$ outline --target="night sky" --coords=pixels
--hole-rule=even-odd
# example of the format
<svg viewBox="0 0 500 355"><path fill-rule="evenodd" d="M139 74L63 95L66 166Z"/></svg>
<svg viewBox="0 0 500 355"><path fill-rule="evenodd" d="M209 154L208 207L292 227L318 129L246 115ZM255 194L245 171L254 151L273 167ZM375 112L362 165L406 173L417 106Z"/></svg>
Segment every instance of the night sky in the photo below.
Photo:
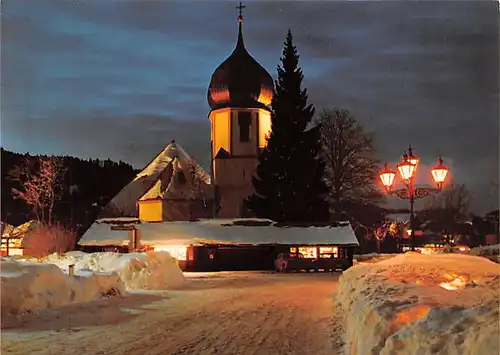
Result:
<svg viewBox="0 0 500 355"><path fill-rule="evenodd" d="M20 152L60 154L127 161L140 169L174 138L208 170L210 141L206 92L212 72L234 49L237 32L237 3L229 1L163 1L5 0L2 7L1 143L4 148ZM395 164L410 143L421 158L419 184L432 183L428 167L436 164L436 155L441 154L452 170L453 182L466 184L472 193L474 212L482 213L498 207L499 144L498 5L496 1L341 2L327 1L318 2L246 1L244 35L247 50L274 76L287 30L291 28L299 53L310 100L318 110L334 106L351 110L375 138L379 158Z"/></svg>

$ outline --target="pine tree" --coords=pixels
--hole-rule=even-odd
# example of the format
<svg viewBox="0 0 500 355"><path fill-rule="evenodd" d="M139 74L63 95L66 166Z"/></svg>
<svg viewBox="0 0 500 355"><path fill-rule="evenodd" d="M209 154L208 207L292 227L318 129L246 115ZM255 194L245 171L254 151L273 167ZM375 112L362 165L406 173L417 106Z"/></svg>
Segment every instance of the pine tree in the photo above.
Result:
<svg viewBox="0 0 500 355"><path fill-rule="evenodd" d="M318 127L309 128L314 114L314 108L308 101L307 90L301 88L303 77L302 70L298 67L299 59L296 48L293 44L291 31L287 35L281 60L282 66L278 65L278 78L276 82L271 114L272 128L267 147L263 149L259 157L259 164L252 180L255 193L246 200L247 206L258 217L267 218L281 222L317 222L328 221L328 204L326 198L328 190L323 177L325 166L319 157L320 147L320 133Z"/></svg>

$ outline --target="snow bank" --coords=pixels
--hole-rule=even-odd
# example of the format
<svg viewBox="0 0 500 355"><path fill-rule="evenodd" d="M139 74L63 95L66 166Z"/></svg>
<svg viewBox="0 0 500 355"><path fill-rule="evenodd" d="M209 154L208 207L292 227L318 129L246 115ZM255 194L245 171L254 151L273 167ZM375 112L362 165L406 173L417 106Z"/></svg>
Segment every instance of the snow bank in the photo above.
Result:
<svg viewBox="0 0 500 355"><path fill-rule="evenodd" d="M370 253L368 254L355 254L353 257L355 261L355 264L362 262L366 262L371 263L379 262L396 256L400 254L386 254Z"/></svg>
<svg viewBox="0 0 500 355"><path fill-rule="evenodd" d="M61 269L54 265L19 262L2 257L0 266L1 286L1 314L16 314L44 308L49 308L66 305L71 303L86 302L98 299L109 294L121 294L124 288L123 284L117 275L97 275L69 277L63 273Z"/></svg>
<svg viewBox="0 0 500 355"><path fill-rule="evenodd" d="M469 255L484 256L498 256L500 253L500 244L496 244L494 245L490 245L478 247L474 248L469 251L468 252Z"/></svg>
<svg viewBox="0 0 500 355"><path fill-rule="evenodd" d="M338 293L339 300L346 312L346 328L349 353L354 355L363 354L499 354L499 295L500 265L479 257L456 254L444 254L424 255L416 253L407 253L373 264L361 263L344 272L340 278Z"/></svg>
<svg viewBox="0 0 500 355"><path fill-rule="evenodd" d="M500 244L496 244L494 245L490 245L478 247L472 249L467 252L467 254L472 255L480 256L488 259L497 263L500 263Z"/></svg>
<svg viewBox="0 0 500 355"><path fill-rule="evenodd" d="M95 253L88 254L81 252L70 252L60 256L53 254L46 258L45 262L59 266L62 270L68 270L70 264L75 265L75 270L76 274L87 274L91 272L108 273L116 273L124 284L127 289L132 290L161 290L179 288L183 287L185 283L185 279L175 259L167 252L157 252L135 253L124 254L107 252Z"/></svg>

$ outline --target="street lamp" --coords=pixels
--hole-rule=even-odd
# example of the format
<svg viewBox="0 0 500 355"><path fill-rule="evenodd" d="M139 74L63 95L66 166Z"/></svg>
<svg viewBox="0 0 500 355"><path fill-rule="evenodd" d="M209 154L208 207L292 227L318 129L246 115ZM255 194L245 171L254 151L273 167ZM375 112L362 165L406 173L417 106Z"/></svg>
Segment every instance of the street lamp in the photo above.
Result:
<svg viewBox="0 0 500 355"><path fill-rule="evenodd" d="M402 181L407 186L402 189L393 190L392 188L396 177L396 173L392 171L386 162L384 169L379 175L386 192L391 195L395 195L402 199L410 200L410 230L409 234L410 240L410 247L413 252L414 249L414 235L416 229L414 225L414 200L426 197L430 194L440 192L449 170L443 163L443 160L439 157L437 166L431 169L431 174L438 188L419 188L414 185L414 180L419 162L419 158L413 155L413 148L410 146L407 153L403 154L402 161L396 166Z"/></svg>

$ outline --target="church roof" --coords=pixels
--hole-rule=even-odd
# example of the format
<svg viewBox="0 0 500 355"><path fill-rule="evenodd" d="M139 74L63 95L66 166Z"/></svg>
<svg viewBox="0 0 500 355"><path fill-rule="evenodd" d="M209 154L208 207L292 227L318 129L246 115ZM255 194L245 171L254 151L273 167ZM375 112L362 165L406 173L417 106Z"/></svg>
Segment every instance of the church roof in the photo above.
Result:
<svg viewBox="0 0 500 355"><path fill-rule="evenodd" d="M151 189L148 190L138 201L144 201L154 199L187 199L208 198L212 198L212 186L209 181L203 178L198 169L200 169L204 172L202 168L197 165L188 165L184 163L178 158L174 158L158 179Z"/></svg>
<svg viewBox="0 0 500 355"><path fill-rule="evenodd" d="M212 75L207 95L209 106L213 109L218 109L228 107L265 108L270 105L274 90L273 80L270 74L249 54L244 45L242 30L242 24L243 18L241 14L238 18L239 24L238 37L236 47L232 53L215 71Z"/></svg>
<svg viewBox="0 0 500 355"><path fill-rule="evenodd" d="M136 202L142 198L156 198L161 197L161 188L170 181L174 170L174 159L179 166L178 169L188 169L194 165L196 174L199 180L205 185L210 185L211 181L210 177L184 150L181 146L174 141L172 141L128 184L104 207L100 214L101 216L112 217L123 216L132 217L137 216Z"/></svg>

